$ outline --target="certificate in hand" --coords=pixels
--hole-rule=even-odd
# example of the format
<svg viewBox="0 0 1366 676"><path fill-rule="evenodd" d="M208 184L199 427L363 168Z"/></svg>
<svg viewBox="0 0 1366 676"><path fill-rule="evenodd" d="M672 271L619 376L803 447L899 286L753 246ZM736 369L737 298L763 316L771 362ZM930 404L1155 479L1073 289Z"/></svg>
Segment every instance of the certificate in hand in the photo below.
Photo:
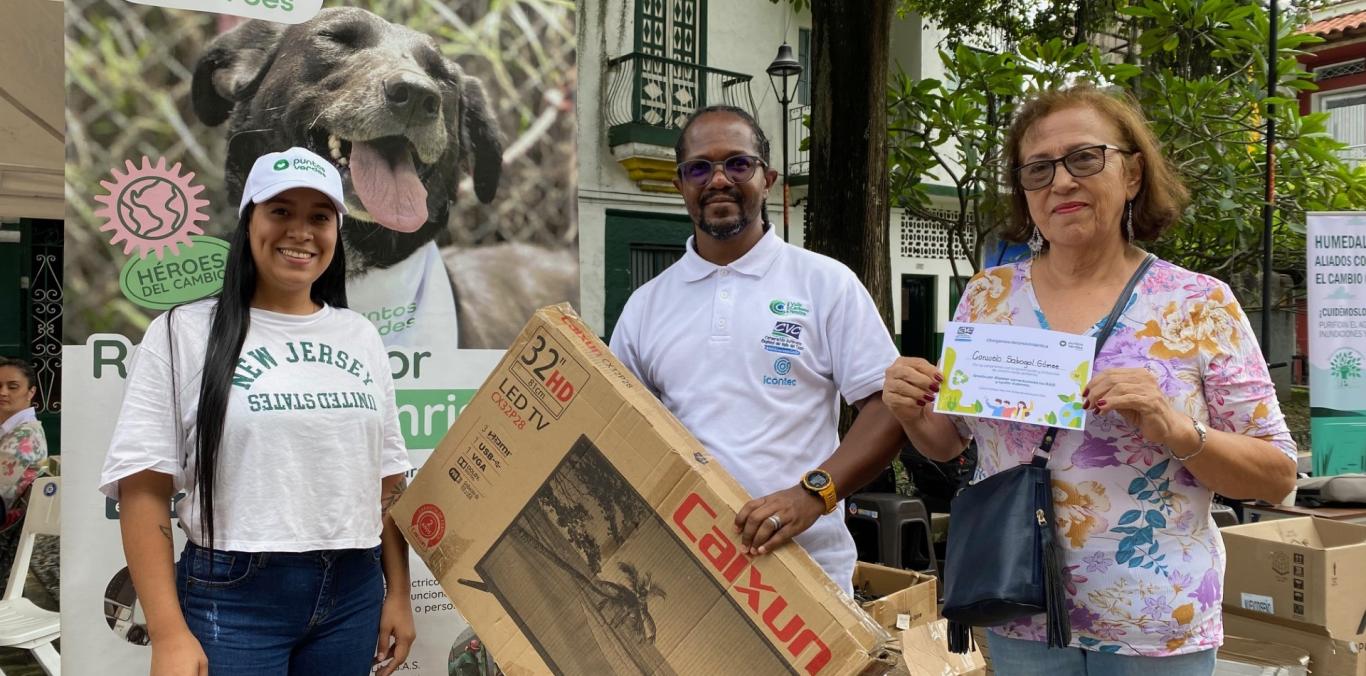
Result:
<svg viewBox="0 0 1366 676"><path fill-rule="evenodd" d="M1090 379L1096 338L1054 331L1003 325L948 322L939 367L946 376L933 408L937 412L1016 421L1032 424L1077 429L1084 428L1086 414L1082 406L1081 390Z"/></svg>

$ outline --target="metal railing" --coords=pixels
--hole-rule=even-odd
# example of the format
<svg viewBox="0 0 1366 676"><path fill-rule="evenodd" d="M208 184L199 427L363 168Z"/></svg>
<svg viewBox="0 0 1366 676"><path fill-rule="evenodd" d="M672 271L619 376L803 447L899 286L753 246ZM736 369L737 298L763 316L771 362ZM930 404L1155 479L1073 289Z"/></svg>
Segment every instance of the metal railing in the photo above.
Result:
<svg viewBox="0 0 1366 676"><path fill-rule="evenodd" d="M605 119L608 127L636 124L667 130L679 129L693 111L705 106L723 104L741 107L753 114L756 110L750 87L751 76L638 52L632 52L609 60Z"/></svg>
<svg viewBox="0 0 1366 676"><path fill-rule="evenodd" d="M810 149L802 149L802 144L810 136L810 129L805 123L805 118L811 114L811 105L798 105L789 108L786 123L788 127L788 146L787 150L788 166L788 173L792 176L807 176L810 171Z"/></svg>

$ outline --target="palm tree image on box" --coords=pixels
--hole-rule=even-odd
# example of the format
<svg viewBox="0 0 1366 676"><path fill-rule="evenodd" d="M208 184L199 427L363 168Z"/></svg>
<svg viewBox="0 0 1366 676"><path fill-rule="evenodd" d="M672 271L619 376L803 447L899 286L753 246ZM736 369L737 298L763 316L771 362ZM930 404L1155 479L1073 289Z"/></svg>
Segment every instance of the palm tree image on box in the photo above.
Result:
<svg viewBox="0 0 1366 676"><path fill-rule="evenodd" d="M582 436L474 568L481 579L461 582L494 595L554 674L633 674L726 673L738 660L755 673L794 673L732 597L693 556L675 533L587 437Z"/></svg>
<svg viewBox="0 0 1366 676"><path fill-rule="evenodd" d="M598 582L600 592L604 597L596 609L607 616L613 625L626 627L639 633L639 640L654 643L656 636L656 625L653 617L649 611L649 601L652 597L667 598L667 592L654 583L649 573L640 574L634 565L621 560L617 565L628 582L624 585L604 580Z"/></svg>

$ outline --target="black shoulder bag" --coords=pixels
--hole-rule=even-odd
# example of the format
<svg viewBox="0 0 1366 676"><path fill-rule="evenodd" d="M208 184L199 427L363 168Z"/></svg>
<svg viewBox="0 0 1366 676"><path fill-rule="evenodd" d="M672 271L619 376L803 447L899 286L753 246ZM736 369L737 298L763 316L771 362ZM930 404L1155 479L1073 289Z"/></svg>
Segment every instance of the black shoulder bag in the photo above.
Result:
<svg viewBox="0 0 1366 676"><path fill-rule="evenodd" d="M1031 461L964 487L952 501L952 524L946 552L943 616L949 620L948 645L951 652L966 653L971 649L971 626L997 626L1019 618L1046 613L1048 647L1067 647L1072 637L1065 601L1061 554L1054 527L1054 515L1050 471L1046 465L1059 428L1049 427ZM1121 315L1134 289L1156 258L1150 253L1134 273L1097 334L1095 352L1097 356Z"/></svg>

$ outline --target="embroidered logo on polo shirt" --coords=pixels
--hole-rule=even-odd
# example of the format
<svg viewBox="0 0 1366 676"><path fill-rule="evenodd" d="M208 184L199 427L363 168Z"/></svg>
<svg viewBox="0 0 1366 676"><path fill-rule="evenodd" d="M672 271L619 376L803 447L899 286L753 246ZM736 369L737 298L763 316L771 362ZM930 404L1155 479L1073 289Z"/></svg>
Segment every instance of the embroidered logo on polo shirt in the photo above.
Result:
<svg viewBox="0 0 1366 676"><path fill-rule="evenodd" d="M781 316L805 316L809 314L810 308L797 301L791 301L776 299L769 303L769 309L774 315Z"/></svg>
<svg viewBox="0 0 1366 676"><path fill-rule="evenodd" d="M800 339L803 329L801 325L795 322L785 321L778 321L769 335L762 337L761 344L765 350L774 353L796 356L800 356L804 347Z"/></svg>
<svg viewBox="0 0 1366 676"><path fill-rule="evenodd" d="M803 327L799 324L794 322L781 321L776 323L772 333L773 336L779 338L790 338L796 340L800 340Z"/></svg>
<svg viewBox="0 0 1366 676"><path fill-rule="evenodd" d="M792 366L792 361L784 356L775 360L773 364L773 369L778 377L773 377L765 374L761 378L762 384L766 386L784 388L791 388L797 386L797 379L790 377L786 377L791 372Z"/></svg>

